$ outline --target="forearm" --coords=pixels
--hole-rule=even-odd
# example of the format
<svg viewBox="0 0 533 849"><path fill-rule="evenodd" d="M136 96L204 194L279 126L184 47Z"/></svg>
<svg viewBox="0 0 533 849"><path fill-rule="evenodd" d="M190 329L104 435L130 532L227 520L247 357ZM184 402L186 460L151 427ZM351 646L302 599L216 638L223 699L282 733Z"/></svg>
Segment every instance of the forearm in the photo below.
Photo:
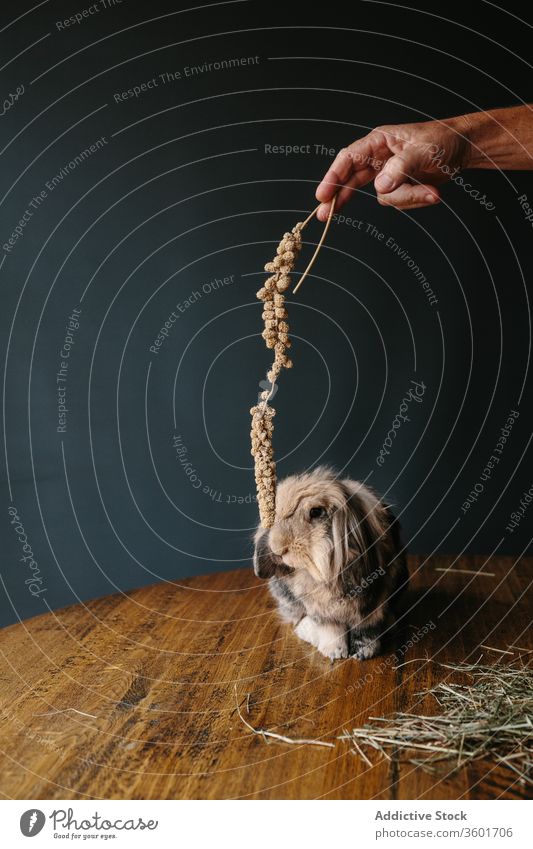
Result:
<svg viewBox="0 0 533 849"><path fill-rule="evenodd" d="M467 114L456 118L449 119L445 123L468 140L467 150L463 168L477 168L517 170L533 170L533 105L525 105Z"/></svg>

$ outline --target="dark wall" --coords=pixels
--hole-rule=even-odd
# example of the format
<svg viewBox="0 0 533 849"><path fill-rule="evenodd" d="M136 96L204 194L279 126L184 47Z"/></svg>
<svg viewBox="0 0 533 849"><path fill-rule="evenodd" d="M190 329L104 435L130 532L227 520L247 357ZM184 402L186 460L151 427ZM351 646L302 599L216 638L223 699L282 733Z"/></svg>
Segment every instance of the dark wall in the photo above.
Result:
<svg viewBox="0 0 533 849"><path fill-rule="evenodd" d="M5 7L0 37L3 50L1 140L1 221L0 318L5 369L4 516L2 523L2 624L81 599L157 581L250 564L250 535L256 521L248 416L268 364L255 292L281 235L313 208L315 187L337 149L378 124L427 119L531 100L530 23L485 2L465 4L452 23L429 12L400 9L391 4L353 2L339 9L298 3L273 9L260 2L221 3L182 12L172 2L95 4L49 2ZM378 206L370 186L343 212L355 220L335 223L312 276L289 303L294 369L281 375L274 442L282 476L324 461L373 485L396 506L411 552L523 553L529 542L533 509L510 531L511 516L533 483L531 440L531 230L517 197L533 194L531 173L470 172L475 197L450 184L439 208L403 213ZM376 461L413 380L420 390L382 463ZM510 415L513 424L497 463L483 472ZM306 231L305 257L309 257L321 231L315 222ZM158 348L154 342L172 311L179 316ZM303 146L297 153L272 152L275 146ZM210 67L236 58L246 60L237 67ZM68 27L56 23L78 13L83 17ZM70 349L61 354L72 315ZM19 236L7 242L24 215Z"/></svg>

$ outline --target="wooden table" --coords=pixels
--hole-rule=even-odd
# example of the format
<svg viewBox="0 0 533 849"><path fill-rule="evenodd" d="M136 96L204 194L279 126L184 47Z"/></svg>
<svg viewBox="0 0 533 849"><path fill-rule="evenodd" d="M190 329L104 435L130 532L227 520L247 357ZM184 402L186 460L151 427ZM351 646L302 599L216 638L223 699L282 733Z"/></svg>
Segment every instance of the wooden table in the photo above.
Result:
<svg viewBox="0 0 533 849"><path fill-rule="evenodd" d="M415 694L452 673L433 662L417 662L394 668L400 663L427 655L439 662L502 658L496 651L481 649L480 644L507 651L510 644L532 649L526 591L533 559L464 557L460 560L412 557L409 562L413 578L408 610L396 646L412 640L411 648L361 663L352 659L331 663L297 639L277 617L265 585L246 569L185 580L180 585L162 584L73 606L1 630L0 747L4 753L0 781L0 792L7 798L28 799L65 798L187 799L196 798L359 798L406 799L517 798L527 794L512 774L486 762L450 777L447 767L433 777L395 755L370 767L335 737L375 716L398 710L426 711L431 705ZM287 736L335 740L335 748L269 742L248 730L235 711L236 693L245 719L255 728L266 728ZM491 573L495 576L437 571L447 567ZM431 621L435 627L413 641Z"/></svg>

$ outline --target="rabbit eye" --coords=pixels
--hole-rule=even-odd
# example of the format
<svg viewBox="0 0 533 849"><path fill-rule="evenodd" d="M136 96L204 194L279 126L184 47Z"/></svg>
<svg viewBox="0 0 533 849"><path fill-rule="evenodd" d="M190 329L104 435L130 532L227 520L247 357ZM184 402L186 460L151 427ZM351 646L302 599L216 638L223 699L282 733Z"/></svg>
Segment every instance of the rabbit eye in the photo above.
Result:
<svg viewBox="0 0 533 849"><path fill-rule="evenodd" d="M323 507L314 507L310 509L309 517L311 520L320 518L324 518L327 514L327 510Z"/></svg>

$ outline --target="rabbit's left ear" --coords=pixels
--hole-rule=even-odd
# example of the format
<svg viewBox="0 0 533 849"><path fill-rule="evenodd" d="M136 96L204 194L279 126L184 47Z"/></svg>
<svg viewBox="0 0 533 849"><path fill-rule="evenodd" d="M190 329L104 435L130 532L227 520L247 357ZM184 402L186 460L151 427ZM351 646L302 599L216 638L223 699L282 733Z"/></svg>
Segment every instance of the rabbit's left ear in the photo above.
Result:
<svg viewBox="0 0 533 849"><path fill-rule="evenodd" d="M342 483L346 496L345 514L346 530L346 538L349 549L358 553L361 567L363 571L372 571L383 565L387 550L391 542L389 533L391 522L391 516L386 507L375 495L371 490L359 483L345 479Z"/></svg>
<svg viewBox="0 0 533 849"><path fill-rule="evenodd" d="M401 594L408 584L409 574L407 569L405 547L401 544L400 525L390 508L385 504L368 488L354 481L344 480L342 484L346 494L346 504L342 521L345 525L345 537L348 547L343 565L338 573L346 592L350 592L366 574L385 568L387 572L387 586L390 596L395 598ZM371 594L378 591L379 581L370 590Z"/></svg>
<svg viewBox="0 0 533 849"><path fill-rule="evenodd" d="M272 578L279 570L282 565L282 558L273 553L268 543L268 531L259 527L255 537L255 544L253 560L255 576L264 579Z"/></svg>

